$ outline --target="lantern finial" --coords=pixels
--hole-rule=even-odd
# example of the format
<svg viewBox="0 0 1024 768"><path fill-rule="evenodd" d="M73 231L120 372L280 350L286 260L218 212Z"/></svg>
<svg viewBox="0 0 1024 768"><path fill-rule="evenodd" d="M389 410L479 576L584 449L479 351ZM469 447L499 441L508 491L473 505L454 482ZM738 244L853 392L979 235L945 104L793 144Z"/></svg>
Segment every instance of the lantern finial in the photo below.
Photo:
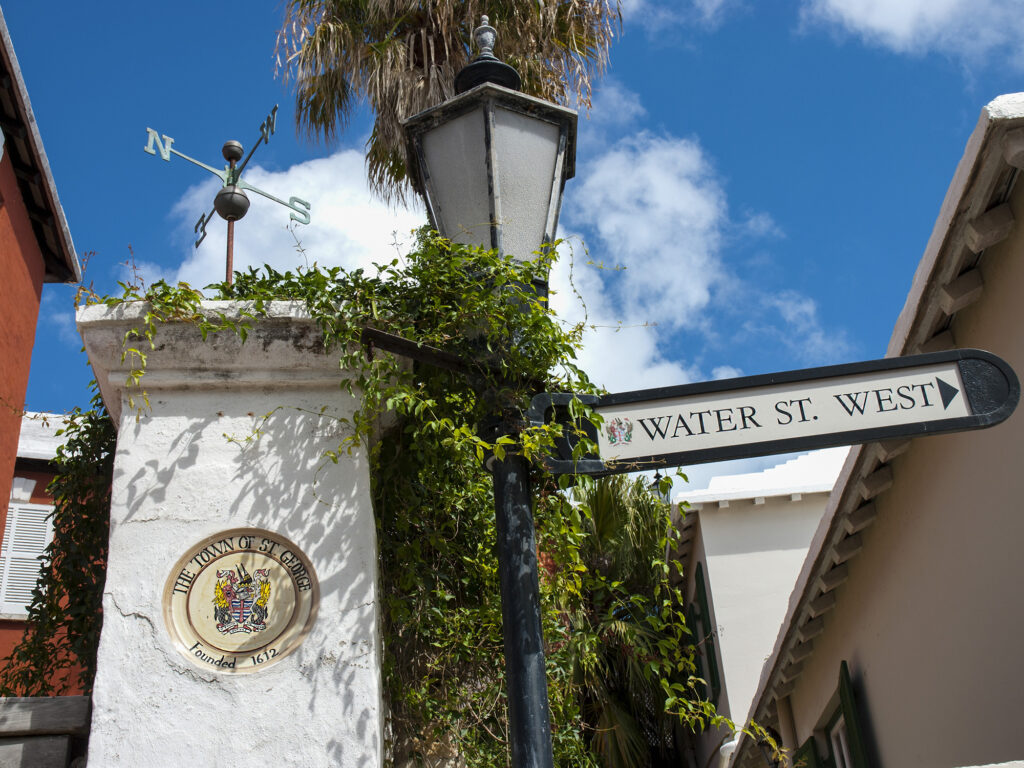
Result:
<svg viewBox="0 0 1024 768"><path fill-rule="evenodd" d="M493 48L496 41L496 29L490 26L488 16L483 15L481 19L481 25L474 30L474 39L479 50L477 60L484 58L494 58Z"/></svg>
<svg viewBox="0 0 1024 768"><path fill-rule="evenodd" d="M521 77L515 69L501 61L495 56L493 51L497 35L496 29L489 25L489 17L485 15L481 17L481 24L473 31L473 38L479 51L472 61L455 76L455 93L462 93L483 83L488 82L514 90L521 89Z"/></svg>

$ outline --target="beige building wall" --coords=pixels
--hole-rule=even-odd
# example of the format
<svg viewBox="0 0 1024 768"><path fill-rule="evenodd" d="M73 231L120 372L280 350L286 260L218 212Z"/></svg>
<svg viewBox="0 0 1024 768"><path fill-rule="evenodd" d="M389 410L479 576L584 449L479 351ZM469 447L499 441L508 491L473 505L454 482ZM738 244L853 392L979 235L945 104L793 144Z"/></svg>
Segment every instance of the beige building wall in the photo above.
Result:
<svg viewBox="0 0 1024 768"><path fill-rule="evenodd" d="M875 500L878 520L863 533L863 552L849 563L849 579L838 589L838 599L790 698L798 743L802 743L832 712L840 662L848 660L869 748L885 768L942 768L1004 762L1024 757L1024 556L1024 408L1019 408L1008 421L991 429L915 440L909 450L892 461L894 485ZM958 347L980 347L1005 358L1019 375L1024 374L1024 225L1024 186L1018 183L1011 202L1017 225L1010 238L986 251L980 265L985 287L983 297L954 317L952 329Z"/></svg>
<svg viewBox="0 0 1024 768"><path fill-rule="evenodd" d="M773 643L785 616L788 600L847 450L839 447L804 455L763 472L714 478L708 490L680 494L692 503L690 513L696 520L686 597L694 601L694 575L698 562L703 566L709 609L715 632L714 642L722 683L716 710L739 724L744 725L764 661L771 652ZM703 767L732 733L718 729L699 736L695 746L697 764Z"/></svg>
<svg viewBox="0 0 1024 768"><path fill-rule="evenodd" d="M763 504L755 506L752 500L733 502L724 510L708 504L700 512L709 595L713 607L728 704L722 711L738 722L745 722L762 666L771 651L776 634L784 618L788 599L827 501L827 492L800 495L797 501L788 496L766 498Z"/></svg>

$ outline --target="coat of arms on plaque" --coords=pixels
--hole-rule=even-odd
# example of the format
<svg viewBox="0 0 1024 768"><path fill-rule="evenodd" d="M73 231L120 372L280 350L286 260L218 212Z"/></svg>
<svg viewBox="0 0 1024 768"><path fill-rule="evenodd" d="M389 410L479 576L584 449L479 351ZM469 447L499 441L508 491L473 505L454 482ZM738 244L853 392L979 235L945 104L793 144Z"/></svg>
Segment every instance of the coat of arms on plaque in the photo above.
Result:
<svg viewBox="0 0 1024 768"><path fill-rule="evenodd" d="M271 588L268 569L258 569L250 576L244 565L239 564L233 569L216 570L217 581L214 586L214 613L217 630L224 635L242 632L249 634L266 629L266 621L268 614L268 604Z"/></svg>
<svg viewBox="0 0 1024 768"><path fill-rule="evenodd" d="M627 444L631 442L633 427L631 420L628 418L612 418L606 425L606 432L608 440L611 445Z"/></svg>
<svg viewBox="0 0 1024 768"><path fill-rule="evenodd" d="M292 542L277 533L253 528L237 528L214 534L192 545L173 566L164 589L164 615L170 637L182 654L199 667L229 674L260 670L275 664L295 649L312 629L318 611L319 587L310 559Z"/></svg>

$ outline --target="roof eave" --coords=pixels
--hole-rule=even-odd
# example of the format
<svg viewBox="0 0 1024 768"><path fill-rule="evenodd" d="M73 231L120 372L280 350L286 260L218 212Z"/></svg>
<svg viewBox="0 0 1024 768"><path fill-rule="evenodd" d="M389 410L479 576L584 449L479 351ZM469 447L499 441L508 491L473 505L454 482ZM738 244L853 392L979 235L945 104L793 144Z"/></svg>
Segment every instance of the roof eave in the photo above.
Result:
<svg viewBox="0 0 1024 768"><path fill-rule="evenodd" d="M1004 159L1007 132L1024 127L1024 94L1013 94L997 98L984 108L957 167L904 305L894 328L887 354L891 357L936 350L951 342L945 330L952 315L943 307L942 294L978 258L977 224L987 212L1002 204L1019 172ZM804 661L793 661L801 654L793 652L801 642L801 630L817 618L811 603L818 598L822 582L843 566L836 558L836 545L862 525L875 496L885 490L892 477L888 461L909 446L909 440L890 443L874 443L853 447L844 465L797 580L771 655L765 662L752 704L751 717L758 722L765 720L776 700L785 697L797 678ZM728 763L737 766L752 745L745 735ZM968 237L968 227L975 227L973 236Z"/></svg>
<svg viewBox="0 0 1024 768"><path fill-rule="evenodd" d="M0 125L8 139L4 152L18 150L10 145L19 138L23 138L28 149L26 162L16 170L19 186L26 201L33 227L46 267L44 282L61 282L72 283L81 281L81 269L57 191L3 13L0 8L0 36L3 42L0 59L4 71L0 73L0 89L9 96L15 115L6 117L8 124ZM32 185L36 185L44 206L37 209L31 205L33 201Z"/></svg>

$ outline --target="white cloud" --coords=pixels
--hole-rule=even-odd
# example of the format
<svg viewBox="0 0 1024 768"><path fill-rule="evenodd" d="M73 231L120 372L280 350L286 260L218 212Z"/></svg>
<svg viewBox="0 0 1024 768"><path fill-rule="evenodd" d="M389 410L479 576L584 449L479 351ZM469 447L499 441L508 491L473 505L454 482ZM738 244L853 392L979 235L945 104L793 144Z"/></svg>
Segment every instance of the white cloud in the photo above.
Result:
<svg viewBox="0 0 1024 768"><path fill-rule="evenodd" d="M276 173L254 166L245 172L246 181L282 199L296 196L311 203L310 224L301 226L290 221L290 210L251 191L247 193L252 204L246 216L235 224L234 267L237 272L267 264L278 270L294 269L314 262L322 266L368 267L374 262L386 262L395 256L394 240L408 241L409 232L427 221L421 208L410 210L392 208L372 196L367 185L362 153L355 150L342 150L326 158L311 160ZM219 183L215 178L188 190L172 212L180 221L180 237L189 243L187 256L172 278L200 287L225 278L226 223L216 215L207 227L207 235L197 250L192 246L194 226L200 215L209 211Z"/></svg>
<svg viewBox="0 0 1024 768"><path fill-rule="evenodd" d="M567 202L568 215L574 225L595 232L607 257L626 269L606 282L615 294L622 318L626 323L659 322L671 328L697 325L716 284L725 278L718 255L722 227L726 221L726 202L724 192L698 144L689 140L642 133L621 140L597 158L585 164Z"/></svg>
<svg viewBox="0 0 1024 768"><path fill-rule="evenodd" d="M147 261L137 261L133 258L119 264L119 280L127 285L142 289L149 286L160 280L173 284L177 281L178 268L170 267ZM223 274L217 279L223 279Z"/></svg>
<svg viewBox="0 0 1024 768"><path fill-rule="evenodd" d="M640 101L639 95L627 89L619 81L607 75L594 90L591 109L588 114L589 122L586 128L624 127L645 116L647 112Z"/></svg>
<svg viewBox="0 0 1024 768"><path fill-rule="evenodd" d="M729 0L693 0L693 5L700 18L704 23L711 24L718 23L728 8L735 4Z"/></svg>
<svg viewBox="0 0 1024 768"><path fill-rule="evenodd" d="M560 249L560 257L550 275L551 305L562 321L571 324L583 323L586 328L583 339L583 346L577 363L595 383L613 392L686 383L699 377L699 372L684 365L682 361L667 359L662 353L656 328L643 324L632 325L621 321L621 313L614 299L606 290L602 268L589 264L577 237L570 236Z"/></svg>
<svg viewBox="0 0 1024 768"><path fill-rule="evenodd" d="M621 0L621 11L624 22L638 22L649 28L673 21L678 15L658 0Z"/></svg>
<svg viewBox="0 0 1024 768"><path fill-rule="evenodd" d="M649 34L656 34L676 26L696 24L707 27L714 27L721 23L728 12L741 4L741 0L691 0L668 2L664 0L622 0L621 7L624 22L640 24Z"/></svg>
<svg viewBox="0 0 1024 768"><path fill-rule="evenodd" d="M974 60L998 50L1005 50L1015 59L1018 66L1024 64L1024 0L803 0L800 17L805 24L819 24L840 29L859 36L867 41L903 53L943 52Z"/></svg>
<svg viewBox="0 0 1024 768"><path fill-rule="evenodd" d="M713 368L712 373L712 378L716 380L735 378L739 377L743 375L742 370L733 366L724 365Z"/></svg>
<svg viewBox="0 0 1024 768"><path fill-rule="evenodd" d="M764 237L782 238L786 235L770 214L763 212L753 213L749 212L742 223L743 234Z"/></svg>
<svg viewBox="0 0 1024 768"><path fill-rule="evenodd" d="M807 364L821 364L841 362L851 355L851 347L844 332L829 332L823 326L819 317L817 303L812 299L792 290L785 290L773 295L761 295L761 303L766 311L746 325L754 337L768 337L786 348L798 359Z"/></svg>
<svg viewBox="0 0 1024 768"><path fill-rule="evenodd" d="M726 196L719 177L696 141L642 132L620 140L580 166L578 179L567 192L564 221L575 230L587 233L590 254L575 253L574 285L587 302L589 328L580 362L595 382L613 391L679 384L708 378L701 363L710 348L782 348L802 363L832 362L849 348L842 334L830 333L821 322L815 301L793 290L770 291L740 278L724 259L736 231L744 232L744 239L784 236L769 213L748 213L737 223L730 222ZM553 308L568 320L581 321L583 315L573 307L566 257L552 276ZM742 375L737 365L719 365L710 371L714 379ZM590 258L603 263L603 270L585 264ZM681 358L681 337L690 346Z"/></svg>

